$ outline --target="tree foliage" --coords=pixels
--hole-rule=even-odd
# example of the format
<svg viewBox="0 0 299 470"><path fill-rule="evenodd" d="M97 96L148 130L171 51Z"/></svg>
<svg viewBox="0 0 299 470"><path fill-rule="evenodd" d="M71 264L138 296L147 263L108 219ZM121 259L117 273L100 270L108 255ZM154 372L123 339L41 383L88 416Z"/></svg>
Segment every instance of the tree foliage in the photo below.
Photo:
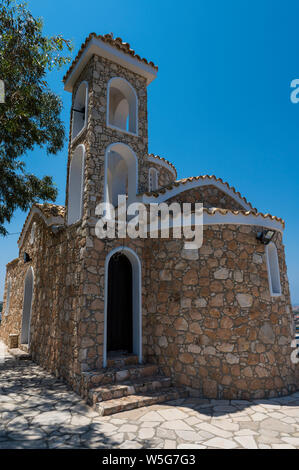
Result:
<svg viewBox="0 0 299 470"><path fill-rule="evenodd" d="M72 50L71 43L60 35L49 37L43 35L43 23L41 19L33 17L26 5L13 0L0 0L0 79L4 81L5 91L5 102L0 104L0 234L7 234L4 223L10 221L14 211L18 208L26 211L34 202L48 200L55 201L57 192L51 176L46 176L41 179L26 172L25 162L22 157L36 146L45 148L47 154L55 154L62 149L65 136L64 126L59 116L62 108L61 98L51 91L46 80L46 75L49 70L60 68L71 60L66 54Z"/></svg>

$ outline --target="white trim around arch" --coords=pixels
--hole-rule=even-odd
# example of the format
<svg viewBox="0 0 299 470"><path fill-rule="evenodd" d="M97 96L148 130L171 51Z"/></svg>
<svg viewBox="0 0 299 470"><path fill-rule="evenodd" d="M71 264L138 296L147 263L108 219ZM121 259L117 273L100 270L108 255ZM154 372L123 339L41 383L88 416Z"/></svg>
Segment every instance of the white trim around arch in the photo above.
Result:
<svg viewBox="0 0 299 470"><path fill-rule="evenodd" d="M115 76L110 79L107 86L107 102L106 123L107 127L118 130L122 132L136 136L138 136L138 97L136 91L129 81L119 76ZM122 93L128 102L129 110L128 117L129 115L129 128L134 128L134 130L127 129L118 126L111 123L110 108L110 89L113 82L119 83L117 87ZM128 94L128 91L134 95L135 106L126 94ZM124 85L127 90L120 89L119 84ZM132 108L130 111L130 106Z"/></svg>
<svg viewBox="0 0 299 470"><path fill-rule="evenodd" d="M85 147L82 143L76 147L72 153L69 170L68 183L68 193L67 216L67 224L71 225L77 222L82 218L84 183L85 159Z"/></svg>
<svg viewBox="0 0 299 470"><path fill-rule="evenodd" d="M243 207L246 211L252 211L253 209L249 203L245 202L243 198L234 192L232 188L228 188L226 184L216 180L212 178L207 179L196 179L184 183L181 181L176 181L177 185L178 186L174 186L173 183L170 183L171 189L166 189L163 193L159 193L159 197L154 197L153 195L149 195L143 194L140 198L141 202L148 203L154 202L157 203L164 202L173 197L188 190L201 187L208 186L213 186L219 189L224 193L228 195Z"/></svg>
<svg viewBox="0 0 299 470"><path fill-rule="evenodd" d="M34 271L32 267L29 267L26 273L24 283L23 304L22 315L21 334L21 338L20 340L21 344L30 344L30 333L32 309L34 290Z"/></svg>
<svg viewBox="0 0 299 470"><path fill-rule="evenodd" d="M138 190L138 160L136 155L132 149L127 145L118 141L117 143L113 143L106 147L105 156L104 195L104 203L111 203L109 192L108 181L108 168L109 152L114 151L120 155L125 161L127 165L128 169L128 199L127 203L129 204L136 201L136 197ZM105 215L109 218L109 213Z"/></svg>
<svg viewBox="0 0 299 470"><path fill-rule="evenodd" d="M142 272L140 260L138 256L131 248L124 246L120 246L111 250L107 256L105 262L105 277L104 300L104 330L103 353L103 367L107 367L107 320L108 298L108 268L110 259L115 253L120 252L127 256L132 266L133 299L133 353L137 355L139 363L142 363Z"/></svg>
<svg viewBox="0 0 299 470"><path fill-rule="evenodd" d="M82 128L78 131L76 131L75 126L76 125L77 127L77 119L75 119L74 115L74 111L72 108L72 119L71 140L72 145L78 137L83 133L87 126L88 118L88 82L84 80L80 84L77 89L75 99L74 97L73 106L76 109L78 102L77 96L80 92L82 87L84 87L85 91L85 98L84 100L85 108L84 123Z"/></svg>

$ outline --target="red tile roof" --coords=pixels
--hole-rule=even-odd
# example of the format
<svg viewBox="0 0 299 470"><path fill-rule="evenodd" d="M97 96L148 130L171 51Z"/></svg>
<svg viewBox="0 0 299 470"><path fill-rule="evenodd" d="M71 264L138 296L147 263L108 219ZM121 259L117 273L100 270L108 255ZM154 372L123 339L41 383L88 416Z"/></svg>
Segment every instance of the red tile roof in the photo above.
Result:
<svg viewBox="0 0 299 470"><path fill-rule="evenodd" d="M73 61L70 67L66 73L63 78L64 83L68 77L79 60L84 50L92 38L97 38L104 42L109 44L114 47L144 63L153 67L156 71L159 68L151 61L147 61L147 59L140 57L134 50L130 48L130 44L125 42L119 37L114 39L112 34L98 35L92 31L82 44L80 49L77 55Z"/></svg>
<svg viewBox="0 0 299 470"><path fill-rule="evenodd" d="M148 157L150 157L163 161L168 165L174 170L176 175L177 175L177 171L174 165L169 161L163 157L161 157L158 155L153 154L149 154Z"/></svg>
<svg viewBox="0 0 299 470"><path fill-rule="evenodd" d="M234 187L232 187L226 182L225 182L220 178L218 178L214 175L202 175L200 176L190 177L178 180L175 181L169 184L164 187L154 191L144 193L148 196L152 196L156 198L159 197L159 194L165 194L166 190L171 190L175 187L177 187L181 185L185 185L186 183L198 180L213 180L221 183L227 187L228 189L232 191L239 197L247 204L250 206L253 211L257 211L245 197L241 196L240 192L236 191Z"/></svg>

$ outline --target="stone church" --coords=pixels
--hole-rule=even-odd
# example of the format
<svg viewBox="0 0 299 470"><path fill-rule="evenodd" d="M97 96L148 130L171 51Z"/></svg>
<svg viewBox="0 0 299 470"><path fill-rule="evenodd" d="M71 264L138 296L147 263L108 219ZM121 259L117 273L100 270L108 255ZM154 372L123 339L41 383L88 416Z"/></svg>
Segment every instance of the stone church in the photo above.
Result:
<svg viewBox="0 0 299 470"><path fill-rule="evenodd" d="M157 66L138 55L128 44L110 34L102 36L90 33L64 77L65 90L72 93L65 207L52 204L34 204L26 219L18 242L19 256L7 265L3 311L0 336L12 351L19 349L31 355L34 361L65 381L103 415L188 395L222 399L246 399L286 395L298 389L298 367L291 361L293 332L292 315L283 241L284 222L280 218L259 212L239 192L219 178L205 175L178 180L174 164L148 152L147 86L157 77ZM128 201L145 203L199 202L203 204L203 244L199 250L185 250L183 239L163 238L129 238L99 239L96 235L97 205L103 201L115 204L120 193L125 193Z"/></svg>

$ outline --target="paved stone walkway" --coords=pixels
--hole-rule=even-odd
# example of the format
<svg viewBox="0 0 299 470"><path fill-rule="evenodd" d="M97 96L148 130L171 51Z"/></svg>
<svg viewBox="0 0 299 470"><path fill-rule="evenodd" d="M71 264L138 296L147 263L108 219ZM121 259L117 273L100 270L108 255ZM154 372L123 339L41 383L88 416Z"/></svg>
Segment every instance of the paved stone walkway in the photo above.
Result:
<svg viewBox="0 0 299 470"><path fill-rule="evenodd" d="M214 448L260 448L264 449L299 448L299 392L287 397L256 401L184 399L121 413L107 417L101 417L89 407L65 385L31 361L16 362L7 354L4 363L0 364L0 449L35 448L135 448L197 449Z"/></svg>

